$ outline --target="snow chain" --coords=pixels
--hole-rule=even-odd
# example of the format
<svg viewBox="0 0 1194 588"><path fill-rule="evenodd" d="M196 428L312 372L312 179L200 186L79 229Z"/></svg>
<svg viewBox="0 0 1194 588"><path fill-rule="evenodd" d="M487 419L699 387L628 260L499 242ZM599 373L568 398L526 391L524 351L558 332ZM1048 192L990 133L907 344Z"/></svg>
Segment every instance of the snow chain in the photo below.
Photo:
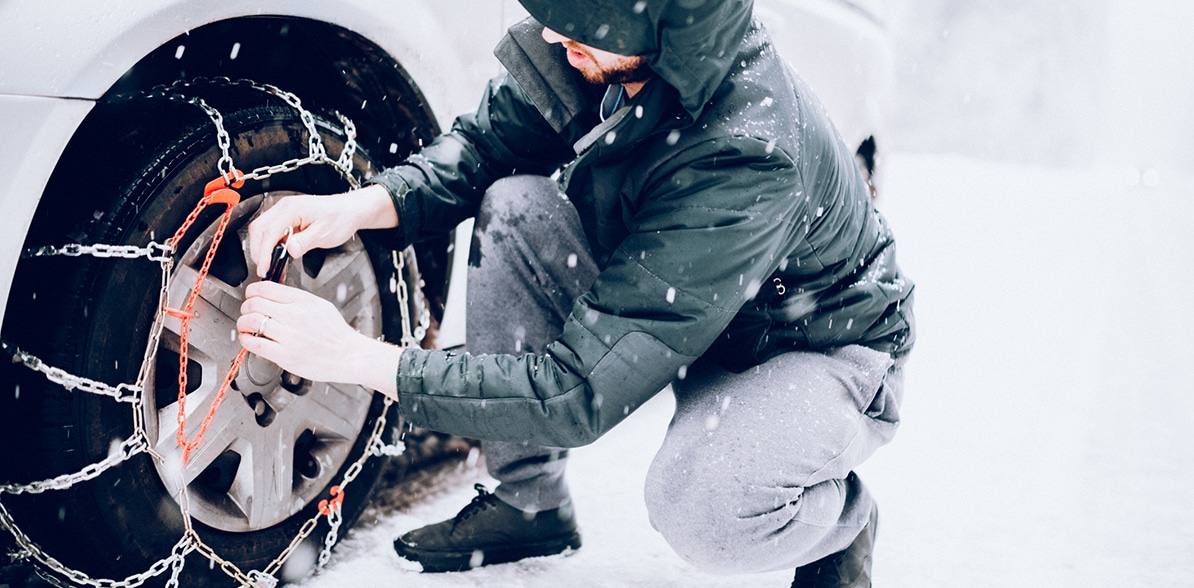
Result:
<svg viewBox="0 0 1194 588"><path fill-rule="evenodd" d="M202 109L214 125L221 154L216 166L225 188L295 170L307 164L331 164L353 189L361 186L353 173L352 160L357 148L355 127L350 119L336 112L347 138L338 159L329 158L312 115L295 95L269 84L224 78L202 78L153 88L147 92L117 99L164 99L190 104ZM332 499L321 501L319 513L306 521L287 547L264 569L245 572L207 546L194 528L189 509L189 493L185 483L177 497L184 523L184 533L168 556L154 563L144 572L119 580L97 579L70 568L39 548L20 528L0 500L0 525L13 536L19 549L12 559L37 562L36 573L55 586L75 585L102 588L133 588L169 570L168 587L177 587L187 554L198 552L243 587L272 588L278 584L278 573L293 552L314 530L324 516L330 524L315 569L323 569L339 536L344 489L357 477L371 457L401 455L402 445L388 445L382 438L393 401L387 397L361 456L349 466L339 484L332 488ZM158 306L136 382L111 385L74 375L53 366L9 343L0 340L0 350L17 362L71 391L78 391L105 396L132 405L134 435L116 445L105 459L76 472L26 484L0 483L0 496L60 490L97 477L109 469L143 452L160 462L165 459L150 447L144 421L143 393L163 330L177 237L163 243L151 242L144 246L93 244L69 244L61 247L47 246L24 251L21 259L52 256L145 259L160 264L162 275ZM276 96L297 111L308 134L308 156L258 168L244 175L235 168L230 153L231 137L224 128L222 114L199 97L184 92L196 86L246 88ZM401 323L401 346L419 346L426 332L430 316L420 316L417 325L412 324L405 274L405 253L393 252L392 261L397 275L391 285L399 304ZM196 210L208 203L202 201Z"/></svg>

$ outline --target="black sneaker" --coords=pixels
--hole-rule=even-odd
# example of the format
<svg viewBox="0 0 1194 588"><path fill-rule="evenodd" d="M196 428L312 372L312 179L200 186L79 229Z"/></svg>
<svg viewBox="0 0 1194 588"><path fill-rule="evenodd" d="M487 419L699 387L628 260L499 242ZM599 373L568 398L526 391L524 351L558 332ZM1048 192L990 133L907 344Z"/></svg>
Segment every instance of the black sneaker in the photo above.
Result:
<svg viewBox="0 0 1194 588"><path fill-rule="evenodd" d="M486 565L511 562L530 557L554 555L569 549L576 550L582 545L571 504L556 509L534 513L528 513L506 504L480 484L475 484L478 495L452 519L420 528L407 533L394 541L394 548L401 557L422 564L423 572L438 572L461 571Z"/></svg>
<svg viewBox="0 0 1194 588"><path fill-rule="evenodd" d="M873 505L869 520L856 539L845 549L796 569L792 588L871 588L871 567L873 548L877 524L877 508Z"/></svg>

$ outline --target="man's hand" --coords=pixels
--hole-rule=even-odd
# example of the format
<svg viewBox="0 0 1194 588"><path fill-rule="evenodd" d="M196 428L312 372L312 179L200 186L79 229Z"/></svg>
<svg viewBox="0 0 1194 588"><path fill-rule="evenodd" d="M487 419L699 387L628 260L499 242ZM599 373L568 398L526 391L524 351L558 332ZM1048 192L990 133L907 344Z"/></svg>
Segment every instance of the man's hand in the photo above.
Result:
<svg viewBox="0 0 1194 588"><path fill-rule="evenodd" d="M250 255L256 264L258 277L265 277L273 247L286 235L288 230L294 230L286 245L289 255L296 258L313 249L320 248L334 248L350 240L358 230L397 227L398 218L388 191L381 185L373 185L338 195L326 196L303 195L284 198L263 213L249 225L249 237Z"/></svg>
<svg viewBox="0 0 1194 588"><path fill-rule="evenodd" d="M396 372L402 349L360 334L347 324L336 308L329 302L305 291L267 281L249 284L237 324L239 340L245 349L276 364L288 372L312 381L350 383L368 387L396 398Z"/></svg>

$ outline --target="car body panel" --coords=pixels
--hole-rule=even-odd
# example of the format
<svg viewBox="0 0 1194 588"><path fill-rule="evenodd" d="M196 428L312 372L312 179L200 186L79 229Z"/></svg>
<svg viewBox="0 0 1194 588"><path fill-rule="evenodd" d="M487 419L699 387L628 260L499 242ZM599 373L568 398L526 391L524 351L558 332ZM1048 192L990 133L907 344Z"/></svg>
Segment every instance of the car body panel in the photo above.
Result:
<svg viewBox="0 0 1194 588"><path fill-rule="evenodd" d="M408 71L443 118L473 107L477 90L473 80L495 74L498 66L489 53L502 32L503 3L468 3L470 16L485 27L465 26L449 21L452 7L463 13L463 0L440 2L434 9L432 3L377 0L340 0L333 2L293 2L282 0L203 2L196 0L168 0L78 3L67 0L50 0L42 2L0 2L0 41L6 55L21 55L21 59L6 59L0 71L0 94L10 94L98 99L142 57L189 30L218 21L242 17L277 15L311 19L338 25L375 42ZM464 72L462 76L442 75L446 71ZM47 23L49 13L55 18Z"/></svg>
<svg viewBox="0 0 1194 588"><path fill-rule="evenodd" d="M10 288L26 233L44 188L58 161L57 154L61 153L77 127L95 104L91 101L43 97L0 95L0 126L6 139L0 142L0 212L0 281L0 321L2 321Z"/></svg>

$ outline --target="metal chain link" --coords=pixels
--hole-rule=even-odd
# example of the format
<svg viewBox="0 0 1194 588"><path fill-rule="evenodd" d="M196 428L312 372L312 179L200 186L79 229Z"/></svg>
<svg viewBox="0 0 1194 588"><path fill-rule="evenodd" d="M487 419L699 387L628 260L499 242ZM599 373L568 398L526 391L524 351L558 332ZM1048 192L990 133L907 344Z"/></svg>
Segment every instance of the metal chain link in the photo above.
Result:
<svg viewBox="0 0 1194 588"><path fill-rule="evenodd" d="M149 92L136 97L161 98L192 104L203 110L216 127L217 141L222 153L217 165L227 184L244 179L262 180L275 174L292 171L304 165L325 163L333 166L352 188L360 188L360 182L352 173L352 158L357 148L355 125L341 113L334 113L344 124L346 138L343 150L337 160L329 159L313 114L303 106L300 97L273 85L244 79L235 80L225 77L202 77L189 80L180 80L168 85L157 86ZM280 164L258 168L247 174L242 174L233 167L229 151L231 139L223 125L223 119L219 112L199 97L183 94L178 91L200 86L211 87L236 87L253 89L279 98L299 113L300 119L308 134L308 155L303 158L292 159Z"/></svg>
<svg viewBox="0 0 1194 588"><path fill-rule="evenodd" d="M60 385L70 391L75 390L114 398L117 402L128 403L138 403L142 389L141 384L134 384L122 383L114 386L84 377L74 375L60 368L49 366L37 357L30 354L5 342L0 341L0 349L12 356L14 363L20 363L32 370L41 373L50 381Z"/></svg>
<svg viewBox="0 0 1194 588"><path fill-rule="evenodd" d="M171 566L171 575L164 588L177 588L179 585L179 577L185 564L185 558L179 558L172 561Z"/></svg>
<svg viewBox="0 0 1194 588"><path fill-rule="evenodd" d="M69 488L79 482L90 480L97 477L107 470L148 449L148 443L142 431L136 431L133 436L121 443L110 451L108 457L101 461L87 465L81 471L27 484L0 484L0 493L17 495L24 494L37 494L50 490L60 490Z"/></svg>
<svg viewBox="0 0 1194 588"><path fill-rule="evenodd" d="M177 92L176 88L186 88L190 85L188 81L181 80L169 85L159 85L144 93L138 94L132 97L151 99L164 99L193 105L203 110L215 126L217 134L217 144L221 151L221 155L217 163L217 168L228 185L232 184L238 179L230 153L231 137L224 128L222 115L219 111L197 96L189 96Z"/></svg>
<svg viewBox="0 0 1194 588"><path fill-rule="evenodd" d="M91 245L75 244L68 244L61 247L45 246L24 251L21 256L22 259L51 256L68 256L75 257L88 255L100 258L119 258L132 259L144 257L152 261L165 262L171 260L174 250L169 244L150 242L147 246L95 244Z"/></svg>
<svg viewBox="0 0 1194 588"><path fill-rule="evenodd" d="M242 586L248 586L253 587L258 585L257 579L260 575L245 574L236 565L220 556L209 546L202 542L192 529L186 535L194 547L196 552L207 558L211 562L219 567L226 575L235 580ZM189 522L190 517L188 513L186 516Z"/></svg>
<svg viewBox="0 0 1194 588"><path fill-rule="evenodd" d="M154 563L144 572L128 576L124 580L94 579L82 572L69 568L43 551L26 535L16 525L7 509L0 502L0 525L4 526L11 533L27 559L33 559L78 586L91 586L97 588L134 588L143 584L149 579L162 574L167 568L177 565L181 568L181 564L175 564L176 561L182 561L193 548L184 536L172 549L170 555ZM58 586L62 586L54 577L41 574L39 569L39 575Z"/></svg>
<svg viewBox="0 0 1194 588"><path fill-rule="evenodd" d="M318 557L316 565L316 570L322 570L327 564L330 559L332 549L338 540L338 533L343 520L341 509L338 505L331 508L328 516L329 526L329 530L325 537L323 547Z"/></svg>
<svg viewBox="0 0 1194 588"><path fill-rule="evenodd" d="M159 293L159 303L136 383L111 386L48 366L39 359L1 341L0 345L17 361L71 391L75 389L111 397L118 401L132 404L134 435L112 450L107 458L75 473L33 483L0 485L0 494L36 493L67 488L99 476L106 470L144 451L159 462L164 458L153 450L146 437L143 390L155 357L163 327L175 251L171 245L152 242L144 247L97 244L69 244L62 247L47 246L24 252L22 258L53 256L92 256L100 258L149 258L162 266L162 286ZM171 573L166 586L178 586L186 555L195 550L244 587L272 588L278 584L276 574L301 542L313 532L323 514L308 519L288 546L264 571L243 572L204 543L192 525L187 488L184 484L178 498L186 530L167 558L155 562L147 571L120 580L96 579L72 569L45 553L22 531L0 501L0 525L16 539L22 560L31 559L42 565L34 570L55 586L63 586L56 576L44 573L42 567L75 584L100 588L134 588L170 569ZM313 163L330 163L353 189L361 186L353 172L353 158L357 149L355 125L346 116L336 113L344 128L345 143L337 161L328 158L312 114L302 107L299 97L271 85L244 80L233 81L225 78L195 80L199 83L230 86L246 86L275 95L297 110L309 134L308 156L256 169L244 176L235 168L230 154L231 138L224 127L221 113L197 96L185 96L176 91L193 86L186 81L158 87L135 97L168 99L191 104L203 110L214 124L221 155L216 165L227 185L245 179L260 180ZM377 456L402 454L402 445L388 445L381 439L393 401L387 396L365 448L356 461L347 469L339 486L343 489L360 474L366 461ZM417 334L412 329L402 255L394 255L402 331L402 345L420 344L430 319L420 315ZM337 506L328 514L330 530L325 538L319 565L324 565L339 537L342 516Z"/></svg>
<svg viewBox="0 0 1194 588"><path fill-rule="evenodd" d="M340 156L336 161L335 164L338 169L348 172L349 177L355 178L351 173L353 166L352 162L358 145L356 141L356 127L352 120L343 114L336 112L336 116L340 120L346 135L346 140Z"/></svg>
<svg viewBox="0 0 1194 588"><path fill-rule="evenodd" d="M387 444L383 443L371 448L370 451L372 455L380 457L397 457L403 455L405 451L405 445L400 443L398 444Z"/></svg>
<svg viewBox="0 0 1194 588"><path fill-rule="evenodd" d="M405 286L405 252L392 251L391 259L396 272L396 295L399 305L402 310L401 316L402 322L402 334L401 346L414 346L419 344L421 337L416 338L412 330L412 326L409 315L409 296Z"/></svg>
<svg viewBox="0 0 1194 588"><path fill-rule="evenodd" d="M363 469L365 462L375 455L374 448L381 447L385 445L381 438L384 432L388 418L387 415L392 407L393 401L390 397L384 397L383 406L372 430L364 452L346 471L338 485L342 491L358 476ZM316 515L306 522L288 546L264 571L268 572L277 572L301 542L307 538L314 530L321 515Z"/></svg>
<svg viewBox="0 0 1194 588"><path fill-rule="evenodd" d="M136 382L143 390L152 370L160 343L161 335L164 329L166 314L163 310L167 307L173 264L172 258L161 263L161 275L158 304L154 319L143 355ZM132 407L134 431L145 432L145 412L143 402L138 402ZM159 463L165 458L149 447L147 442L146 452Z"/></svg>
<svg viewBox="0 0 1194 588"><path fill-rule="evenodd" d="M275 588L278 584L279 580L273 576L259 571L254 570L249 573L248 576L252 582L251 586L254 588Z"/></svg>

